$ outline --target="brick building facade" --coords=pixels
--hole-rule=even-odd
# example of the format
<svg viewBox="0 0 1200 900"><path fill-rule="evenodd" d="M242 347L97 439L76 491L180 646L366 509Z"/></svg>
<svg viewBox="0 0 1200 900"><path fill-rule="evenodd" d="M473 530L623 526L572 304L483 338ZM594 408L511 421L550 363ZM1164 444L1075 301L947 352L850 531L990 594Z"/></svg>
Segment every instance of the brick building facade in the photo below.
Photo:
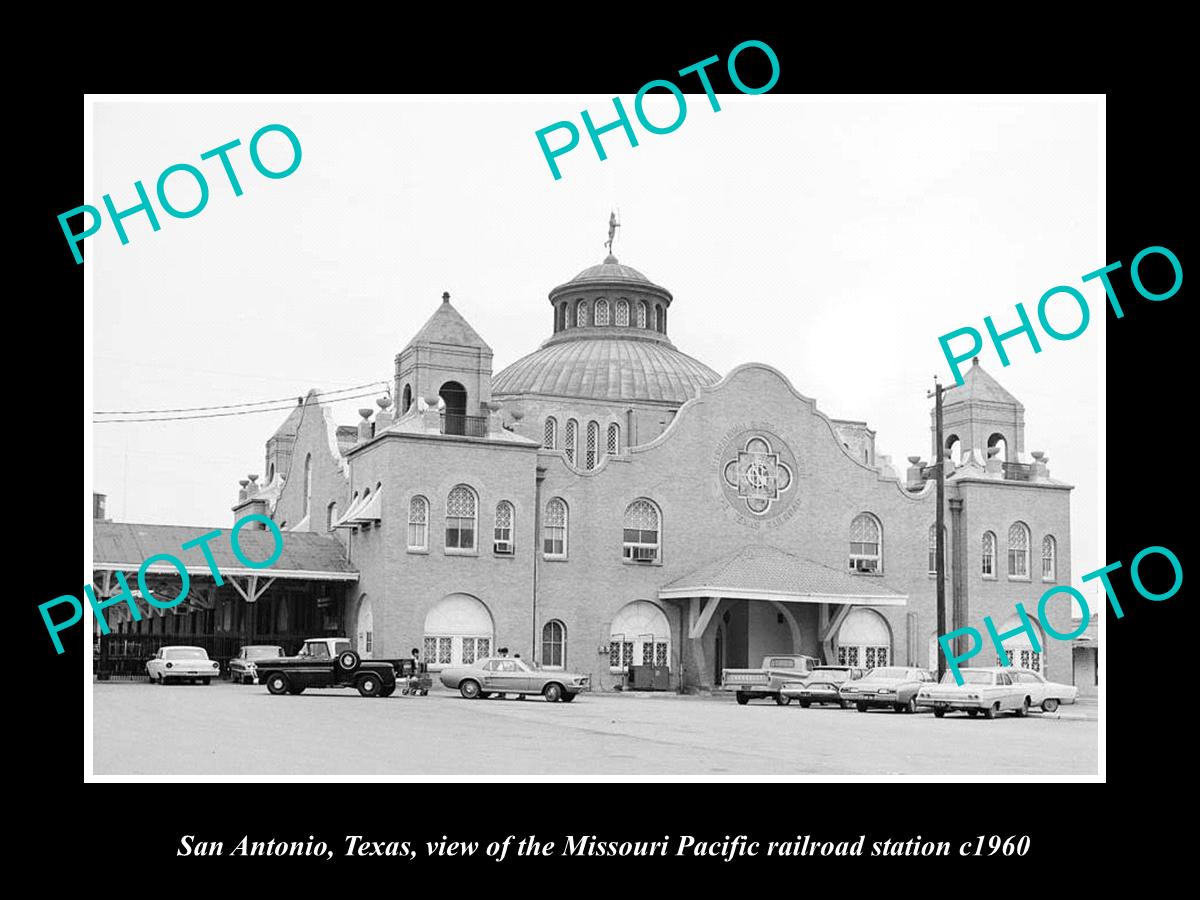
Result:
<svg viewBox="0 0 1200 900"><path fill-rule="evenodd" d="M395 361L395 402L364 410L357 427L338 426L311 394L267 443L267 484L243 483L235 514L264 510L287 530L333 532L360 580L344 601L344 627L364 655L403 656L417 646L434 669L487 655L502 646L545 665L590 673L596 686L612 688L629 664L666 665L674 687L711 687L723 668L754 664L766 653L798 652L859 665L906 664L935 667L934 487L929 462L913 456L903 478L875 448L875 432L862 421L832 420L773 367L750 362L722 376L675 348L667 334L671 293L611 256L550 292L551 335L539 349L492 375L492 351L446 296ZM1070 486L1050 478L1045 454L1025 452L1022 406L976 363L944 402L947 445L947 603L950 620L983 629L984 615L1007 631L1018 599L1031 610L1048 583L1070 583ZM1073 682L1071 644L1043 639L1040 654L1021 636L1006 642L1016 663L1041 668L1053 680ZM1054 627L1068 633L1078 623L1063 603L1050 610ZM997 662L990 646L974 662Z"/></svg>

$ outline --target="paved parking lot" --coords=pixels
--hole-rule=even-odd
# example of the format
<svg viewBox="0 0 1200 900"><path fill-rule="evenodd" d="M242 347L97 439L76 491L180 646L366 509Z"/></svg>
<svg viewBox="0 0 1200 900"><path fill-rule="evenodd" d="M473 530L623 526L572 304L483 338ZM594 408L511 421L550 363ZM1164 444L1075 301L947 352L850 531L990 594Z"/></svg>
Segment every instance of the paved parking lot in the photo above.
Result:
<svg viewBox="0 0 1200 900"><path fill-rule="evenodd" d="M94 683L94 764L96 774L400 775L511 774L611 775L810 774L1096 774L1097 728L1095 700L1020 719L1006 715L991 721L956 714L937 720L928 712L913 715L755 703L740 708L728 697L585 695L572 704L547 703L539 698L467 701L439 688L426 697L363 698L351 690L310 690L301 696L270 696L264 686L242 686L221 682L208 686L158 686L142 683Z"/></svg>

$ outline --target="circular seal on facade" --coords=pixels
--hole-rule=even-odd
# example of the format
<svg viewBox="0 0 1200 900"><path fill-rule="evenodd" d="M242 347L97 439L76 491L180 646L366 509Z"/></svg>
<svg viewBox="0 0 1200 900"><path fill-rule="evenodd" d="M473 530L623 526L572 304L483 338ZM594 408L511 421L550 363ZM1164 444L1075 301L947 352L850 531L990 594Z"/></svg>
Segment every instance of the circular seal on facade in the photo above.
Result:
<svg viewBox="0 0 1200 900"><path fill-rule="evenodd" d="M792 504L797 493L796 481L797 463L790 449L779 436L763 429L750 429L738 433L727 442L720 454L718 477L726 500L740 514L747 515L754 520L770 520L781 514Z"/></svg>

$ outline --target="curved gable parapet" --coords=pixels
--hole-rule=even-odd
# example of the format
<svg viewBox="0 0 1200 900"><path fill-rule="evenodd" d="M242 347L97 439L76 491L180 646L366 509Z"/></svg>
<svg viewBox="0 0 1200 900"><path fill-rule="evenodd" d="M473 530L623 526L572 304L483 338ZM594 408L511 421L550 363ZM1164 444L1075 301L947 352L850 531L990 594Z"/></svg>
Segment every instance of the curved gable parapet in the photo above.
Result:
<svg viewBox="0 0 1200 900"><path fill-rule="evenodd" d="M337 465L340 472L347 481L349 480L349 463L347 459L341 452L337 438L338 426L334 420L332 411L329 406L321 405L326 432L327 442L330 453Z"/></svg>
<svg viewBox="0 0 1200 900"><path fill-rule="evenodd" d="M843 444L837 433L833 420L818 409L815 399L807 396L798 391L785 374L769 364L757 362L739 364L718 381L710 385L700 385L695 395L680 406L675 415L662 432L652 440L629 449L629 454L637 454L655 449L674 438L678 430L686 426L686 421L697 407L730 388L744 373L760 370L777 378L792 396L806 407L809 413L821 421L832 443L845 459L859 468L874 475L878 481L893 485L902 496L911 500L921 500L930 494L931 483L927 483L921 491L910 492L895 474L888 475L856 458Z"/></svg>

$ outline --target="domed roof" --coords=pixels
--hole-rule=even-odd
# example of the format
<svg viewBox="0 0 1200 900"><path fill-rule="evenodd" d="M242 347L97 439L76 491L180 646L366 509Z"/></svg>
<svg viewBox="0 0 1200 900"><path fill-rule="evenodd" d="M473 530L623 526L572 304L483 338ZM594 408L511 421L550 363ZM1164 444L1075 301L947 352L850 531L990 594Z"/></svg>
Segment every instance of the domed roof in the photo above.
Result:
<svg viewBox="0 0 1200 900"><path fill-rule="evenodd" d="M661 341L624 338L592 338L556 340L512 364L492 378L492 396L505 395L540 394L589 399L618 401L637 400L682 403L694 396L701 385L712 385L721 377L706 365Z"/></svg>
<svg viewBox="0 0 1200 900"><path fill-rule="evenodd" d="M595 282L630 281L646 284L653 284L646 276L632 267L620 264L613 255L609 254L603 263L591 266L583 270L567 283L572 284Z"/></svg>

